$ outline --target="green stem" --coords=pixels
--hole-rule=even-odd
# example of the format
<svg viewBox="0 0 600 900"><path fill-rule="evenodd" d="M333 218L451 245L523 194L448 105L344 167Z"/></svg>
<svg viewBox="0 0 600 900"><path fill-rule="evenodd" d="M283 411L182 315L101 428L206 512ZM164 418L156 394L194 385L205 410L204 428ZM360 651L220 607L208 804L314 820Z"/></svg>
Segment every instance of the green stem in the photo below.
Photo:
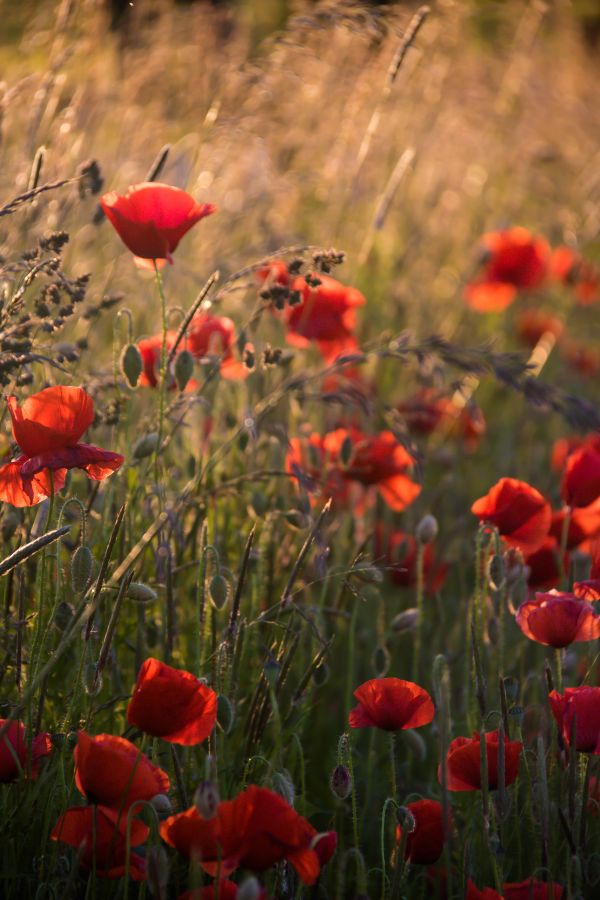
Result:
<svg viewBox="0 0 600 900"><path fill-rule="evenodd" d="M425 624L424 619L425 615L424 600L424 554L425 546L421 541L417 541L416 570L416 605L418 612L416 633L415 650L413 661L413 681L418 681L421 664L420 660L424 629Z"/></svg>
<svg viewBox="0 0 600 900"><path fill-rule="evenodd" d="M167 381L167 334L168 330L167 309L167 305L161 276L155 259L154 262L155 277L161 304L161 314L162 336L159 381L158 435L154 462L155 480L158 484L159 476L159 458L163 439L164 419L166 403Z"/></svg>

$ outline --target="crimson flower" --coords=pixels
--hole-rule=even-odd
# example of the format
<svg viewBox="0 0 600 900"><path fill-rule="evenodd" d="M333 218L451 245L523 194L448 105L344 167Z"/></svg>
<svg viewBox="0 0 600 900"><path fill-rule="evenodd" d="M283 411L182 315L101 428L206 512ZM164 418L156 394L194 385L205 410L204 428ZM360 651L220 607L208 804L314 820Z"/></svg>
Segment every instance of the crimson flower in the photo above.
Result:
<svg viewBox="0 0 600 900"><path fill-rule="evenodd" d="M418 545L414 536L397 529L390 530L386 537L383 524L378 523L375 528L375 538L374 545L376 558L383 557L383 563L393 582L400 587L413 587L417 581L417 555ZM427 593L435 593L443 584L447 575L448 567L447 563L440 563L436 558L435 544L429 543L423 547L423 562L425 589Z"/></svg>
<svg viewBox="0 0 600 900"><path fill-rule="evenodd" d="M472 738L462 737L455 738L450 744L446 758L448 791L472 791L481 789L481 753L479 733L474 732ZM496 730L485 734L487 757L488 787L495 790L498 786L498 764L499 732ZM512 784L518 776L520 755L523 747L522 742L508 740L505 736L505 786Z"/></svg>
<svg viewBox="0 0 600 900"><path fill-rule="evenodd" d="M516 330L520 341L533 349L545 334L551 335L557 340L562 335L565 326L561 319L540 309L529 309L521 312L517 320Z"/></svg>
<svg viewBox="0 0 600 900"><path fill-rule="evenodd" d="M561 473L568 458L574 451L584 448L592 450L596 452L600 452L600 435L594 432L584 436L573 436L557 439L553 446L551 456L551 464L553 469Z"/></svg>
<svg viewBox="0 0 600 900"><path fill-rule="evenodd" d="M470 510L480 519L497 527L500 534L509 546L518 548L526 555L531 554L541 547L549 531L552 515L550 505L540 492L525 482L510 478L502 478L490 490L487 495L474 502Z"/></svg>
<svg viewBox="0 0 600 900"><path fill-rule="evenodd" d="M214 900L217 896L216 890L214 885L209 885L202 888L198 888L184 892L183 894L179 895L178 900ZM236 900L240 887L238 884L227 879L219 880L218 895L219 900ZM266 890L262 887L254 900L268 900Z"/></svg>
<svg viewBox="0 0 600 900"><path fill-rule="evenodd" d="M190 195L181 189L168 185L150 182L131 186L126 194L120 195L113 191L104 195L100 201L103 211L125 245L142 264L144 260L173 262L172 255L184 235L201 219L215 212L216 208L210 204L200 204Z"/></svg>
<svg viewBox="0 0 600 900"><path fill-rule="evenodd" d="M467 884L466 900L561 900L564 890L561 885L547 883L530 878L518 883L504 883L502 887L503 893L499 894L495 889L488 887L479 889L470 878Z"/></svg>
<svg viewBox="0 0 600 900"><path fill-rule="evenodd" d="M8 406L12 421L13 436L23 455L0 468L0 499L18 507L35 505L52 495L52 485L55 492L63 488L67 469L82 468L90 479L101 481L123 465L124 456L79 441L94 419L93 400L81 387L57 386L48 388L28 398L20 408L15 396L8 397Z"/></svg>
<svg viewBox="0 0 600 900"><path fill-rule="evenodd" d="M173 668L154 658L148 658L140 669L134 691L127 710L128 723L151 735L173 743L189 746L199 744L209 736L215 726L217 714L217 694L189 672Z"/></svg>
<svg viewBox="0 0 600 900"><path fill-rule="evenodd" d="M581 306L587 306L600 299L600 273L596 267L571 248L562 245L553 251L550 261L550 272L551 276L569 286L573 287L577 304Z"/></svg>
<svg viewBox="0 0 600 900"><path fill-rule="evenodd" d="M589 506L600 497L600 453L586 447L583 447L572 452L566 460L561 488L561 494L566 504L570 507L584 508Z"/></svg>
<svg viewBox="0 0 600 900"><path fill-rule="evenodd" d="M130 742L123 738L107 734L102 734L92 737L84 731L79 731L77 745L74 751L76 785L80 792L92 803L125 811L137 801L149 801L157 794L168 792L170 785L168 776L163 770L151 763L149 759Z"/></svg>
<svg viewBox="0 0 600 900"><path fill-rule="evenodd" d="M120 823L118 811L103 807L90 805L83 807L71 807L60 817L51 834L51 839L70 845L78 851L82 867L87 870L94 870L97 877L113 879L120 878L128 871L129 877L136 881L144 881L146 876L144 859L132 849L127 862L126 824L124 817ZM145 842L149 834L149 828L140 820L134 817L130 823L130 848L136 848Z"/></svg>
<svg viewBox="0 0 600 900"><path fill-rule="evenodd" d="M414 394L406 398L397 405L397 409L403 417L409 430L415 434L427 436L433 433L439 428L446 428L449 435L455 436L462 440L467 450L471 451L475 450L486 429L486 422L481 410L475 403L470 403L460 408L447 396L432 388L423 388Z"/></svg>
<svg viewBox="0 0 600 900"><path fill-rule="evenodd" d="M525 557L525 563L529 571L527 579L528 586L531 590L538 589L549 589L555 587L559 582L563 573L560 563L560 552L558 540L550 534L538 549ZM564 571L568 570L568 556L564 564Z"/></svg>
<svg viewBox="0 0 600 900"><path fill-rule="evenodd" d="M248 377L249 369L240 361L235 359L233 352L235 345L235 324L230 318L223 316L217 316L204 312L196 315L191 322L187 334L187 347L196 359L201 359L210 355L219 357L221 375L227 380L240 380Z"/></svg>
<svg viewBox="0 0 600 900"><path fill-rule="evenodd" d="M142 357L143 369L139 381L140 385L154 388L158 386L163 337L162 333L141 339L138 343L138 348ZM173 346L176 338L176 332L168 331L166 343L168 353ZM191 378L186 387L186 393L197 388L197 383ZM168 376L168 385L170 389L174 389L176 385L172 372Z"/></svg>
<svg viewBox="0 0 600 900"><path fill-rule="evenodd" d="M600 687L594 687L582 686L573 688L566 688L563 695L553 690L548 696L552 712L566 745L569 747L574 716L576 719L576 729L575 736L576 750L583 753L600 754Z"/></svg>
<svg viewBox="0 0 600 900"><path fill-rule="evenodd" d="M0 741L0 783L12 782L18 778L22 771L27 769L28 756L31 761L31 776L36 777L43 757L49 755L53 749L49 733L42 733L33 738L29 750L25 726L20 722L12 720ZM6 725L7 719L0 719L0 730Z"/></svg>
<svg viewBox="0 0 600 900"><path fill-rule="evenodd" d="M413 864L430 865L434 863L442 856L445 840L445 835L442 805L437 801L425 799L406 804L415 821L415 829L408 834L405 847L405 859ZM400 843L402 835L402 829L399 824L396 829L396 842Z"/></svg>
<svg viewBox="0 0 600 900"><path fill-rule="evenodd" d="M595 501L587 507L571 509L567 531L566 549L570 550L585 544L600 534L600 502ZM569 512L566 508L558 511L553 511L550 530L550 534L559 544L562 542L565 519Z"/></svg>
<svg viewBox="0 0 600 900"><path fill-rule="evenodd" d="M552 591L548 593L536 593L534 598L527 600L521 604L516 614L516 622L527 637L539 643L559 649L566 647L573 643L593 640L600 637L600 617L594 610L590 603L579 598L574 594Z"/></svg>
<svg viewBox="0 0 600 900"><path fill-rule="evenodd" d="M514 302L519 291L531 290L540 286L547 276L550 249L545 239L533 235L523 227L514 227L503 231L493 232L484 235L482 241L485 257L478 277L466 286L465 297L467 304L476 311L483 313L501 311Z"/></svg>
<svg viewBox="0 0 600 900"><path fill-rule="evenodd" d="M387 731L392 731L417 728L430 723L434 716L434 705L428 692L417 684L392 677L371 679L359 686L354 692L354 697L360 702L349 712L349 725L354 728L377 727Z"/></svg>
<svg viewBox="0 0 600 900"><path fill-rule="evenodd" d="M256 872L265 871L285 858L294 868L303 882L309 885L315 883L320 871L321 863L314 845L317 832L309 822L301 816L278 794L265 788L252 785L229 801L219 803L215 817L209 820L201 818L195 807L165 820L160 827L161 838L188 858L197 858L203 869L213 876L218 870L221 876L226 876L240 866Z"/></svg>
<svg viewBox="0 0 600 900"><path fill-rule="evenodd" d="M593 549L593 556L589 579L573 584L573 590L575 595L581 599L589 601L596 601L600 600L600 545L597 541Z"/></svg>

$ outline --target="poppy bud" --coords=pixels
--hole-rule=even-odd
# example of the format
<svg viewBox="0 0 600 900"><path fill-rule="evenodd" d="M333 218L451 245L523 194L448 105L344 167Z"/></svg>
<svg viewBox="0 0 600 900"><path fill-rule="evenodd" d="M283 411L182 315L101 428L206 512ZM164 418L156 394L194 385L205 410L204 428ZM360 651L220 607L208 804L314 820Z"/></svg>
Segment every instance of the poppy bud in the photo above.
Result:
<svg viewBox="0 0 600 900"><path fill-rule="evenodd" d="M135 444L133 448L133 455L135 459L141 459L152 455L156 451L158 446L159 436L157 432L150 432L139 439Z"/></svg>
<svg viewBox="0 0 600 900"><path fill-rule="evenodd" d="M75 593L83 593L89 585L93 567L93 557L89 548L85 545L80 545L76 550L71 559L71 582L72 588Z"/></svg>
<svg viewBox="0 0 600 900"><path fill-rule="evenodd" d="M156 794L150 801L152 806L160 819L168 818L173 812L173 808L169 797L165 794Z"/></svg>
<svg viewBox="0 0 600 900"><path fill-rule="evenodd" d="M146 874L148 886L150 893L153 897L160 898L164 898L169 879L169 861L165 850L161 845L149 847L146 852Z"/></svg>
<svg viewBox="0 0 600 900"><path fill-rule="evenodd" d="M503 556L499 554L494 554L489 560L487 570L488 583L491 589L495 591L500 591L506 582L507 567Z"/></svg>
<svg viewBox="0 0 600 900"><path fill-rule="evenodd" d="M229 734L233 726L235 718L233 708L228 698L224 694L219 694L217 702L217 721L224 731L225 735Z"/></svg>
<svg viewBox="0 0 600 900"><path fill-rule="evenodd" d="M268 501L263 491L259 490L252 491L250 503L253 511L258 518L262 518L265 514L268 508Z"/></svg>
<svg viewBox="0 0 600 900"><path fill-rule="evenodd" d="M352 788L352 779L349 769L343 765L337 765L333 770L330 777L330 787L333 794L340 799L344 800L350 795Z"/></svg>
<svg viewBox="0 0 600 900"><path fill-rule="evenodd" d="M174 371L175 379L177 386L180 391L184 390L193 374L194 364L194 359L189 350L185 349L176 356Z"/></svg>
<svg viewBox="0 0 600 900"><path fill-rule="evenodd" d="M262 894L262 890L258 881L255 877L252 876L245 879L239 886L236 895L237 900L259 900Z"/></svg>
<svg viewBox="0 0 600 900"><path fill-rule="evenodd" d="M209 585L209 592L211 601L216 610L222 610L227 601L229 593L229 586L227 580L220 574L215 574L212 578Z"/></svg>
<svg viewBox="0 0 600 900"><path fill-rule="evenodd" d="M139 603L144 604L158 600L158 594L151 588L143 583L131 582L127 590L127 596L131 599Z"/></svg>
<svg viewBox="0 0 600 900"><path fill-rule="evenodd" d="M391 656L386 646L382 644L377 646L372 655L372 666L377 677L383 677L389 669L391 662Z"/></svg>
<svg viewBox="0 0 600 900"><path fill-rule="evenodd" d="M409 608L395 616L391 623L392 630L399 632L414 630L420 618L420 611L416 608Z"/></svg>
<svg viewBox="0 0 600 900"><path fill-rule="evenodd" d="M64 632L68 627L72 620L75 611L73 606L69 602L63 601L58 604L53 617L53 624L59 631Z"/></svg>
<svg viewBox="0 0 600 900"><path fill-rule="evenodd" d="M524 711L523 707L519 705L515 705L509 709L509 714L511 717L517 724L519 727L522 723L524 718Z"/></svg>
<svg viewBox="0 0 600 900"><path fill-rule="evenodd" d="M396 811L396 818L402 829L407 831L410 833L414 832L416 828L416 823L414 815L408 807L404 806L399 806Z"/></svg>
<svg viewBox="0 0 600 900"><path fill-rule="evenodd" d="M307 527L308 523L308 517L298 510L290 510L284 514L285 519L293 528L300 529Z"/></svg>
<svg viewBox="0 0 600 900"><path fill-rule="evenodd" d="M295 798L295 789L289 773L285 770L279 772L275 772L272 779L272 786L274 791L284 798L289 805L293 806Z"/></svg>
<svg viewBox="0 0 600 900"><path fill-rule="evenodd" d="M201 818L205 820L211 820L215 818L220 800L219 792L213 781L206 780L201 782L196 791L194 797L194 804Z"/></svg>
<svg viewBox="0 0 600 900"><path fill-rule="evenodd" d="M430 514L426 514L420 521L417 526L415 534L417 541L421 544L428 544L434 541L438 533L438 524L436 518Z"/></svg>
<svg viewBox="0 0 600 900"><path fill-rule="evenodd" d="M120 359L120 367L128 385L132 388L136 387L143 369L143 361L142 356L137 344L129 343L123 349Z"/></svg>

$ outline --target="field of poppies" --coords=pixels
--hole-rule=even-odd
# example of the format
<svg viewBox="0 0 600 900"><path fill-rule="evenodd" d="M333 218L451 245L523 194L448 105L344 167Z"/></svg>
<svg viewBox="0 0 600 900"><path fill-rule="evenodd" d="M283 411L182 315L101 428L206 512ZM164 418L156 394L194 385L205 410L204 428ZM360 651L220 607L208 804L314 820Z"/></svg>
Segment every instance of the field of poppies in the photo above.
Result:
<svg viewBox="0 0 600 900"><path fill-rule="evenodd" d="M600 890L600 211L598 67L573 9L567 4L441 0L437 4L299 3L286 18L282 5L141 2L109 23L106 3L62 0L7 10L0 103L0 385L0 897L4 900L142 900L264 900L444 898L527 900L594 898Z"/></svg>

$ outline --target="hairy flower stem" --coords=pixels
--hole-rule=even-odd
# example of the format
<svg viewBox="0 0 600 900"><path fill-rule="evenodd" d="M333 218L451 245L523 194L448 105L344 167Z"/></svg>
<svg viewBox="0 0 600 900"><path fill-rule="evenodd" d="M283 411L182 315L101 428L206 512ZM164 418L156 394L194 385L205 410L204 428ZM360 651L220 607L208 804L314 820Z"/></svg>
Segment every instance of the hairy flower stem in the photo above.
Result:
<svg viewBox="0 0 600 900"><path fill-rule="evenodd" d="M161 303L161 314L162 338L159 380L159 400L158 423L158 434L154 462L154 472L156 484L159 480L159 458L162 446L166 400L168 367L167 362L167 334L168 330L167 307L162 278L155 259L154 268L157 287Z"/></svg>
<svg viewBox="0 0 600 900"><path fill-rule="evenodd" d="M421 541L417 541L416 566L416 607L418 611L415 646L415 650L413 660L413 681L418 681L421 665L421 652L423 641L423 635L425 622L424 595L424 558L425 546Z"/></svg>

